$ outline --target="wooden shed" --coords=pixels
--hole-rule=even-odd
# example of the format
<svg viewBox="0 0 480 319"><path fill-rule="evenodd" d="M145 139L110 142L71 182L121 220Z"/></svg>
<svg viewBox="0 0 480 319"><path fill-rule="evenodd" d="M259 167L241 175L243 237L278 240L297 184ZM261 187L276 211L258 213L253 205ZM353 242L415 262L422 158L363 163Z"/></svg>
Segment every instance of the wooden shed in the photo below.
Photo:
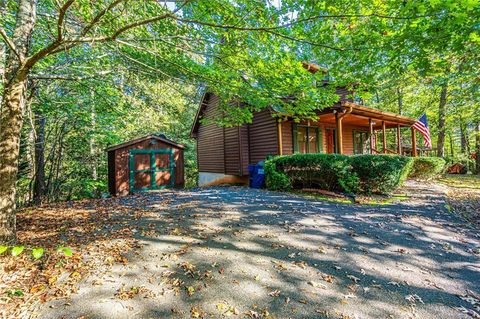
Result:
<svg viewBox="0 0 480 319"><path fill-rule="evenodd" d="M119 196L147 190L178 187L184 187L184 146L167 139L163 134L152 134L107 148L108 160L108 183L110 195Z"/></svg>

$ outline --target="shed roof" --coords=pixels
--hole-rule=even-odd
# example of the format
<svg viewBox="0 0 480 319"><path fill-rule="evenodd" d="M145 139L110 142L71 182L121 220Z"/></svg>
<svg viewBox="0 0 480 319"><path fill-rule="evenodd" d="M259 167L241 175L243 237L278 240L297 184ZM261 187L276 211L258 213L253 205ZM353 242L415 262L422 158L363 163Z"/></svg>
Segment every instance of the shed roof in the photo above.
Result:
<svg viewBox="0 0 480 319"><path fill-rule="evenodd" d="M177 148L183 149L186 147L171 140L166 138L163 134L150 134L145 136L130 140L123 143L111 146L106 149L107 153L108 152L122 148L150 139L154 139L170 145Z"/></svg>

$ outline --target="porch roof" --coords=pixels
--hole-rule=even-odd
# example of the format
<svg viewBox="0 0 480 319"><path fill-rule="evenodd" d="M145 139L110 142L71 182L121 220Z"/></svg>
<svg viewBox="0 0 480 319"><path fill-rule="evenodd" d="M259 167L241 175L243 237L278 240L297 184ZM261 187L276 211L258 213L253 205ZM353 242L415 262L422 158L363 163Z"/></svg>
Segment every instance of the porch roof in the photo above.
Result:
<svg viewBox="0 0 480 319"><path fill-rule="evenodd" d="M340 105L325 109L319 114L321 122L325 122L335 124L335 113L338 112L345 114L343 118L344 124L349 124L359 126L369 127L369 120L372 119L374 123L372 128L377 129L382 128L382 121L384 121L387 128L395 127L398 125L405 127L411 127L416 121L416 119L389 112L378 110L354 103L344 101Z"/></svg>

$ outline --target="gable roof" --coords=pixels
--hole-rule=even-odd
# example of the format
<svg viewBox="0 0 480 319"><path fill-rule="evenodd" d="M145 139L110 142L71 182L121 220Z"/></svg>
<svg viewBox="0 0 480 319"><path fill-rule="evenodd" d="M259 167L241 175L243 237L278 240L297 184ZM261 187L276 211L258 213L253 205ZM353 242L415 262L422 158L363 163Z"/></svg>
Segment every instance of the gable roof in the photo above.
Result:
<svg viewBox="0 0 480 319"><path fill-rule="evenodd" d="M190 137L195 138L198 128L200 124L200 119L203 114L204 111L207 106L207 102L210 97L212 93L207 91L209 89L205 87L205 92L202 97L190 132ZM304 61L303 60L302 65L308 72L309 72L313 74L319 71L322 71L322 73L327 73L328 71L327 69L323 68L316 64Z"/></svg>
<svg viewBox="0 0 480 319"><path fill-rule="evenodd" d="M195 137L196 133L197 133L199 125L200 125L200 118L203 114L204 111L207 106L207 102L211 94L210 92L205 92L202 97L195 117L194 120L190 133L190 137Z"/></svg>
<svg viewBox="0 0 480 319"><path fill-rule="evenodd" d="M171 140L166 138L163 134L150 134L145 136L130 140L123 143L111 146L106 149L107 153L108 152L122 148L135 144L136 144L145 140L152 139L159 141L177 148L183 149L186 147Z"/></svg>

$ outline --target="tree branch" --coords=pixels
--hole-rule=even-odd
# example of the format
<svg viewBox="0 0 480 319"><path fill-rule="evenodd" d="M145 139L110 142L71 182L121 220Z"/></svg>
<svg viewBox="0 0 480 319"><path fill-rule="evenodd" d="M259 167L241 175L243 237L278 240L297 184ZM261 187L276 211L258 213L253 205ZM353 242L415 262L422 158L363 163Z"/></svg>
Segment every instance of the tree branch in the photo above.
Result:
<svg viewBox="0 0 480 319"><path fill-rule="evenodd" d="M133 28L144 25L159 21L167 18L176 17L175 14L181 10L190 0L186 0L176 9L172 12L165 13L165 14L146 19L137 21L127 25L121 28L116 31L110 36L105 38L105 40L100 40L103 41L111 41L116 39L123 33Z"/></svg>
<svg viewBox="0 0 480 319"><path fill-rule="evenodd" d="M67 11L71 5L72 5L75 0L67 0L64 5L60 7L58 20L57 25L57 41L62 41L63 36L64 22Z"/></svg>
<svg viewBox="0 0 480 319"><path fill-rule="evenodd" d="M11 39L9 38L4 29L0 26L0 35L4 40L4 41L12 52L16 55L19 60L21 60L21 58L17 50L15 45Z"/></svg>
<svg viewBox="0 0 480 319"><path fill-rule="evenodd" d="M109 36L101 37L86 38L80 37L76 39L63 39L57 40L34 54L28 58L24 66L25 70L31 69L36 63L44 57L51 54L60 52L63 50L67 50L75 46L80 43L88 43L113 41L121 34L133 28L155 22L174 16L179 11L191 0L185 0L179 7L172 12L170 12L147 19L137 21L127 25L119 29ZM101 18L98 18L95 23L89 23L90 28L94 26ZM118 2L118 0L109 6L110 10L116 5L112 5ZM75 0L68 0L66 4L70 2Z"/></svg>
<svg viewBox="0 0 480 319"><path fill-rule="evenodd" d="M170 17L178 21L186 23L190 23L207 26L215 28L229 29L243 31L263 31L276 30L285 28L293 26L298 24L315 20L324 19L333 19L356 18L371 18L373 17L382 19L399 20L410 20L434 16L437 14L426 15L410 16L412 17L404 16L392 16L373 13L368 15L354 14L326 15L317 15L295 20L284 24L275 26L243 27L235 25L219 24L193 19L186 19L173 15Z"/></svg>
<svg viewBox="0 0 480 319"><path fill-rule="evenodd" d="M52 74L54 75L40 74L35 74L29 77L30 79L39 80L60 80L73 81L77 81L94 78L112 73L113 71L109 70L111 71L103 71L96 74L91 75L79 76L64 75L60 75Z"/></svg>
<svg viewBox="0 0 480 319"><path fill-rule="evenodd" d="M118 5L125 0L115 0L108 6L97 14L88 25L84 27L82 31L80 32L81 36L85 36L103 17L106 13L114 8Z"/></svg>

